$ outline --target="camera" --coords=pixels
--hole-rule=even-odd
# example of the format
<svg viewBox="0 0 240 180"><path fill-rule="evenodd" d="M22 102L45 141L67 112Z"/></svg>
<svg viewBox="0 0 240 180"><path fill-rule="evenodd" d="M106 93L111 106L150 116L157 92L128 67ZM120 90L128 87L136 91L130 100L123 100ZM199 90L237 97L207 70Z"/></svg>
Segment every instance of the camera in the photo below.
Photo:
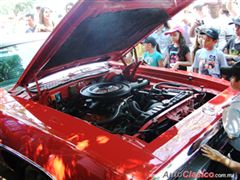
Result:
<svg viewBox="0 0 240 180"><path fill-rule="evenodd" d="M196 22L200 25L198 26L204 25L204 21L202 20L196 20Z"/></svg>

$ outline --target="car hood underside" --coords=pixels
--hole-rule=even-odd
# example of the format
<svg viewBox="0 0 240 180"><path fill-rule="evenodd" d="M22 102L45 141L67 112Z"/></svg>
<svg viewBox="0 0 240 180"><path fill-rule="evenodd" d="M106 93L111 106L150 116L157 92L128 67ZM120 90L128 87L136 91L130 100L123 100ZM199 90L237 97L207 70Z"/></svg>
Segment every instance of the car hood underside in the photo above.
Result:
<svg viewBox="0 0 240 180"><path fill-rule="evenodd" d="M149 2L143 0L121 1L106 0L102 1L96 1L92 0L88 1L79 2L73 9L60 23L33 59L17 83L15 87L20 86L25 86L34 81L60 70L78 65L100 61L113 60L119 60L125 52L135 45L154 30L183 8L190 4L191 0L164 1L156 0Z"/></svg>

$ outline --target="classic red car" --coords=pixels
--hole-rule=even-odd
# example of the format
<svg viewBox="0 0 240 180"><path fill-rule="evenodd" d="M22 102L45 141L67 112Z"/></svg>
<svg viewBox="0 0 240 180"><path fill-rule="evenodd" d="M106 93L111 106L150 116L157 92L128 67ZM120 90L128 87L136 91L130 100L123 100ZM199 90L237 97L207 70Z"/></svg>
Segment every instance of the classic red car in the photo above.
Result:
<svg viewBox="0 0 240 180"><path fill-rule="evenodd" d="M182 9L191 3L191 0L154 0L150 1L142 0L84 0L78 2L72 10L61 22L36 54L21 76L16 84L10 91L0 89L0 142L1 166L10 169L10 176L14 179L27 179L50 178L62 180L67 179L142 179L162 179L175 178L170 174L193 168L197 158L201 156L199 152L200 145L207 142L214 146L222 147L225 143L224 134L221 129L222 109L235 94L227 81L197 74L142 65L135 52L136 61L130 65L126 64L123 57L154 30ZM208 161L206 160L197 166L197 170L203 168Z"/></svg>

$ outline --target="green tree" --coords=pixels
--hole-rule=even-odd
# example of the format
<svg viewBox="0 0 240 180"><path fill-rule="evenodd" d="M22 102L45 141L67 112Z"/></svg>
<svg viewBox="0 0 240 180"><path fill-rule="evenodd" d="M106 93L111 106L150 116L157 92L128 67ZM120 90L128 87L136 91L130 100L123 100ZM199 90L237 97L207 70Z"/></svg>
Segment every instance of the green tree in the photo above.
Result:
<svg viewBox="0 0 240 180"><path fill-rule="evenodd" d="M26 1L20 0L0 0L0 16L5 15L12 15L14 13L16 16L19 13L26 13L31 12L34 7L34 2L35 4L36 0L24 0Z"/></svg>
<svg viewBox="0 0 240 180"><path fill-rule="evenodd" d="M17 15L20 13L22 13L26 14L27 12L31 12L33 8L33 1L29 1L27 2L20 2L15 5L14 10L14 14Z"/></svg>

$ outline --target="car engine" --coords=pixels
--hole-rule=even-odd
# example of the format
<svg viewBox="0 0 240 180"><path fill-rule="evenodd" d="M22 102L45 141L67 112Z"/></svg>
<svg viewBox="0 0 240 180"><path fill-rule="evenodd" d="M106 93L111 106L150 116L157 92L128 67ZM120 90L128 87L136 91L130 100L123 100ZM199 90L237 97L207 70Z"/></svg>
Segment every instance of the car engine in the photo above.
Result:
<svg viewBox="0 0 240 180"><path fill-rule="evenodd" d="M54 108L66 113L87 121L95 126L100 127L114 134L126 134L132 136L136 136L144 141L149 142L161 134L213 97L213 95L202 90L204 89L197 90L185 85L168 82L162 82L151 85L148 80L140 77L133 81L129 81L121 75L117 75L110 80L106 81L102 80L92 82L80 89L80 92L75 93L75 95L66 100L55 102Z"/></svg>

